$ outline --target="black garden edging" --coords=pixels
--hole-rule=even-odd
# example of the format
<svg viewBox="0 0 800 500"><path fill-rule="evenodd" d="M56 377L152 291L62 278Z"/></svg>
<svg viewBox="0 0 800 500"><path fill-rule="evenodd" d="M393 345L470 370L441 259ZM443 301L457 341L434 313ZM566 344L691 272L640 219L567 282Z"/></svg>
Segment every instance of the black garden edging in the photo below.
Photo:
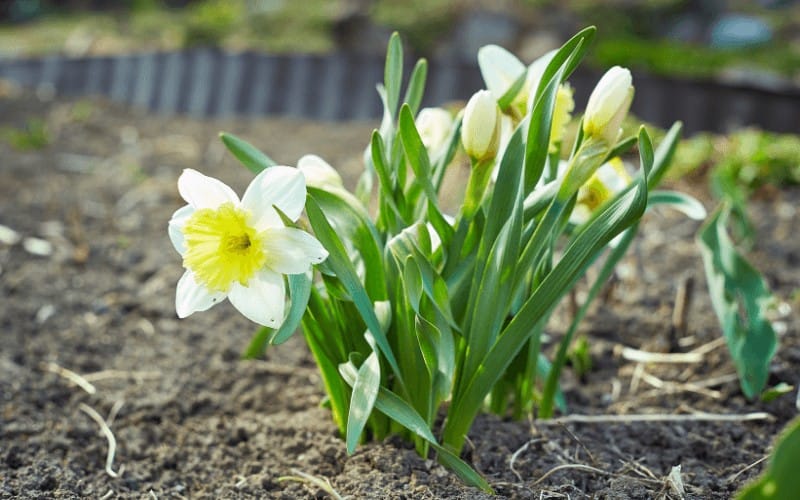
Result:
<svg viewBox="0 0 800 500"><path fill-rule="evenodd" d="M148 53L107 57L70 58L56 55L40 58L0 59L0 78L14 81L25 87L49 86L60 96L106 95L112 100L163 113L196 116L259 116L274 115L334 121L379 119L381 109L374 85L383 78L383 56L337 53L321 55L269 55L250 51L234 53L213 49L194 49L185 51ZM705 81L682 80L634 73L637 95L631 111L644 120L665 127L678 119L683 120L688 133L703 131L724 132L740 126L756 126L776 132L800 132L800 88L770 89ZM430 65L425 105L436 105L455 100L465 100L483 85L477 65L435 59ZM599 71L578 71L569 79L576 92L576 102L580 109L600 76Z"/></svg>

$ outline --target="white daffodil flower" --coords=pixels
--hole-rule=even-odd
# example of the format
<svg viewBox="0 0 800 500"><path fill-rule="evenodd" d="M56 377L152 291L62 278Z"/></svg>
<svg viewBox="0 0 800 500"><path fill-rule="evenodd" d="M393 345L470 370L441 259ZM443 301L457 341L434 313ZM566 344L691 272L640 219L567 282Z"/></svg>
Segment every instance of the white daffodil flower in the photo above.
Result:
<svg viewBox="0 0 800 500"><path fill-rule="evenodd" d="M173 245L183 258L183 265L186 271L177 284L175 305L178 316L184 318L198 311L204 311L227 298L247 318L262 325L275 328L283 322L286 297L283 274L306 273L312 265L323 262L328 254L316 238L298 229L286 227L274 206L293 221L298 219L304 207L306 198L306 183L303 174L296 168L276 166L264 170L252 180L241 201L232 189L222 182L191 169L184 170L178 181L179 193L188 204L175 212L169 223L168 232Z"/></svg>

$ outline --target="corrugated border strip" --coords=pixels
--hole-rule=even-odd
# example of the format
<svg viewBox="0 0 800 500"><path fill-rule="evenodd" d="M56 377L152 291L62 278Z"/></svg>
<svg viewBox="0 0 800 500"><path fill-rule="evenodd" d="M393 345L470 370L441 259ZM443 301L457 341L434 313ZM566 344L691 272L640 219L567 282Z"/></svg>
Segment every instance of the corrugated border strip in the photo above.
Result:
<svg viewBox="0 0 800 500"><path fill-rule="evenodd" d="M381 110L375 87L383 78L383 57L369 55L342 53L319 55L271 55L254 52L231 53L213 49L196 49L187 51L146 53L108 57L71 58L60 56L20 59L0 59L0 78L14 81L26 87L51 86L59 96L104 95L115 101L162 113L195 116L283 116L332 121L379 119ZM733 128L751 125L778 132L800 132L800 90L792 88L778 90L726 85L710 81L691 81L635 74L636 97L632 111L644 120L666 127L676 120L684 121L687 131L727 131ZM483 85L478 66L445 60L431 62L425 105L436 105L457 100L465 100ZM579 70L570 78L580 108L601 74L590 70Z"/></svg>

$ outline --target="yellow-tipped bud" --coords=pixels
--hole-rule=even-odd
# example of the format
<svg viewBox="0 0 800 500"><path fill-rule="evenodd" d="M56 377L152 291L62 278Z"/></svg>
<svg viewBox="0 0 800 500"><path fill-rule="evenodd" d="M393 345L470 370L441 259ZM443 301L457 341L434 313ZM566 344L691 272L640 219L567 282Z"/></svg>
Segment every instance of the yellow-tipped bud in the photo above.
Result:
<svg viewBox="0 0 800 500"><path fill-rule="evenodd" d="M633 98L634 91L630 70L615 65L605 73L593 91L587 104L583 126L584 134L588 137L593 137L605 140L609 146L613 146L619 137L621 124L628 112Z"/></svg>
<svg viewBox="0 0 800 500"><path fill-rule="evenodd" d="M496 156L499 148L501 131L501 113L496 101L490 92L486 90L477 91L471 98L464 111L461 134L462 143L466 152L473 160L480 161L490 160Z"/></svg>

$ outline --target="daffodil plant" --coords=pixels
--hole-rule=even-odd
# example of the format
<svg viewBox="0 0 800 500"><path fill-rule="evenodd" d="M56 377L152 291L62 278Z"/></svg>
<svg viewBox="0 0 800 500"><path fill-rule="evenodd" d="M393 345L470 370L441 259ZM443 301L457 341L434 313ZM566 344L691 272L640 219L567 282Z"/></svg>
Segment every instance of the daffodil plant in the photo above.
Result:
<svg viewBox="0 0 800 500"><path fill-rule="evenodd" d="M335 169L318 156L303 156L296 167L276 166L271 159L241 139L223 133L222 142L257 175L241 200L222 183L187 169L179 180L179 191L189 205L178 210L169 224L169 234L187 269L177 288L176 308L180 317L206 309L226 297L248 318L262 325L245 353L260 356L268 344L284 342L299 326L319 367L332 416L351 453L361 441L399 433L414 443L421 455L434 454L465 481L490 492L490 484L459 457L471 425L482 410L520 417L538 409L539 416L549 417L560 400L557 382L572 338L591 301L627 249L647 207L669 203L695 217L705 216L701 204L680 193L653 190L669 164L681 129L677 123L655 150L644 128L636 137L620 137L620 126L634 97L630 71L615 66L602 78L590 98L574 143L564 148L564 129L574 109L572 90L567 81L590 44L596 29L586 28L560 48L527 66L498 46L483 47L477 56L488 89L477 92L458 115L439 108L420 109L427 71L426 61L420 60L413 69L402 97L403 55L398 35L389 41L384 83L377 87L385 112L364 153L365 170L353 194L345 188ZM598 259L602 264L588 295L562 340L555 358L548 360L541 352L542 334L555 307ZM446 172L462 149L470 161L470 177L463 189L463 202L453 214L444 213L439 200ZM639 172L631 173L619 158L638 144Z"/></svg>

